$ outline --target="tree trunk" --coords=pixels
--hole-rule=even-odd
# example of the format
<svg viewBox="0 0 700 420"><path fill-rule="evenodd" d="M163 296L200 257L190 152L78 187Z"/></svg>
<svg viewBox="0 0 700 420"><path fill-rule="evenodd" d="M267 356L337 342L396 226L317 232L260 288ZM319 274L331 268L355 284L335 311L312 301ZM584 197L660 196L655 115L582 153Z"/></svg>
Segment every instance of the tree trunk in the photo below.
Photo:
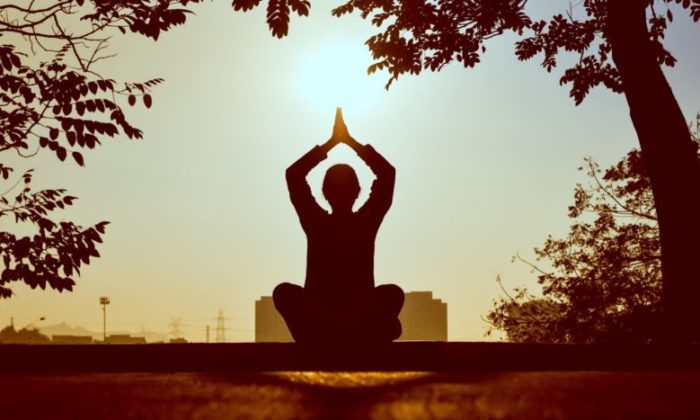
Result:
<svg viewBox="0 0 700 420"><path fill-rule="evenodd" d="M612 58L622 78L624 93L629 106L631 118L639 140L644 160L650 175L659 224L662 253L662 274L663 278L662 309L658 333L660 339L665 341L686 342L698 341L700 337L700 194L700 167L698 163L697 148L691 138L687 123L657 60L647 27L646 14L647 0L608 0L608 18L606 28L606 35L612 46Z"/></svg>

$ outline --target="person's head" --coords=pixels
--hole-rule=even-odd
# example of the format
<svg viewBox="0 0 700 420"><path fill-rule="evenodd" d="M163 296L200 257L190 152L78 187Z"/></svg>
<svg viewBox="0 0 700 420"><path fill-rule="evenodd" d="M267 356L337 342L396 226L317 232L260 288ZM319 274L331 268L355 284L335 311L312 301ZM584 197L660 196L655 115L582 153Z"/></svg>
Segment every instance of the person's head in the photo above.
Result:
<svg viewBox="0 0 700 420"><path fill-rule="evenodd" d="M350 165L344 164L337 164L330 167L327 171L324 178L322 190L324 196L329 203L334 212L346 212L351 210L360 192L360 186L358 178L354 170Z"/></svg>

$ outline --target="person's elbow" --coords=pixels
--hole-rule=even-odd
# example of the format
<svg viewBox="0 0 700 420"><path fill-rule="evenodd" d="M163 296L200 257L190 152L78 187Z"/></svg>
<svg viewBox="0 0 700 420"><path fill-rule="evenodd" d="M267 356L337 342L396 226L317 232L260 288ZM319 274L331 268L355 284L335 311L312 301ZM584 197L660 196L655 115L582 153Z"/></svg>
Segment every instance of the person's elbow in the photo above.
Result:
<svg viewBox="0 0 700 420"><path fill-rule="evenodd" d="M298 168L296 168L292 165L286 169L285 176L288 183L292 183L296 180L298 180L300 176L300 172Z"/></svg>
<svg viewBox="0 0 700 420"><path fill-rule="evenodd" d="M394 178L395 178L396 173L396 169L395 168L391 163L387 162L386 163L386 167L385 169L388 175Z"/></svg>
<svg viewBox="0 0 700 420"><path fill-rule="evenodd" d="M387 162L382 169L381 178L385 179L388 183L393 185L395 181L396 175L396 170L394 166Z"/></svg>

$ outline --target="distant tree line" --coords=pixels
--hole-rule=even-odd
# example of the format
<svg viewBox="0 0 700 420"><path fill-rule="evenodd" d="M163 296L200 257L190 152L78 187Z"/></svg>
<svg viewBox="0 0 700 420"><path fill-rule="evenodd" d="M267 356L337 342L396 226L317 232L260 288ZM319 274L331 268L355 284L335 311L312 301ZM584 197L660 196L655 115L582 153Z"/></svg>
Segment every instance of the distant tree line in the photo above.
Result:
<svg viewBox="0 0 700 420"><path fill-rule="evenodd" d="M51 340L49 337L41 333L38 329L26 327L17 330L12 324L0 329L0 344L50 344Z"/></svg>

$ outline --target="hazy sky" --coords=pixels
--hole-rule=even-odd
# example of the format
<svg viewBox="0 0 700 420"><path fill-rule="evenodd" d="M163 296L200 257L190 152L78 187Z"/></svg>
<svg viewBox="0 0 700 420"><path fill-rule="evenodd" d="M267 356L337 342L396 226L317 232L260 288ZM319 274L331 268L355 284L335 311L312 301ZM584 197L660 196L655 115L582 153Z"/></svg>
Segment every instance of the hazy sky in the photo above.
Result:
<svg viewBox="0 0 700 420"><path fill-rule="evenodd" d="M109 329L166 331L170 318L182 318L189 340L203 340L206 323L214 327L219 308L227 315L227 338L237 341L253 340L255 298L268 294L281 281L303 283L306 240L288 198L283 171L303 153L330 136L335 105L342 106L351 133L360 141L372 143L397 169L396 197L377 238L376 282L397 283L407 291L429 290L448 303L449 340L482 340L486 325L481 319L500 292L494 278L500 272L507 287L536 284L525 266L509 262L516 252L532 257L531 248L540 245L548 234L562 235L569 224L566 213L575 183L585 179L577 169L586 155L605 165L612 164L637 143L623 96L598 88L577 108L557 82L562 70L547 74L536 59L521 64L514 56L511 35L491 41L480 65L467 71L455 64L440 72L401 78L388 93L382 89L388 75L364 76L370 58L362 44L373 29L358 17L333 18L328 11L337 4L315 1L309 18L293 19L289 37L280 40L270 37L262 8L246 15L232 12L229 2L204 3L185 25L168 33L157 42L133 36L115 37L112 48L120 56L102 65L103 75L131 82L162 76L167 83L155 89L153 109L130 108L129 118L146 133L143 141L116 140L86 154L86 168L60 163L48 154L23 163L37 168L36 187L65 187L81 199L61 216L86 225L111 220L99 258L85 268L73 293L34 290L16 284L14 298L0 302L0 324L14 316L19 327L46 315L45 325L64 321L101 330L100 295L110 295ZM680 61L667 75L688 120L700 109L700 58L696 52L700 29L678 11L666 44ZM329 159L355 164L366 188L370 182L369 173L343 145ZM317 195L325 164L310 176ZM563 9L569 2L557 2L551 10Z"/></svg>

